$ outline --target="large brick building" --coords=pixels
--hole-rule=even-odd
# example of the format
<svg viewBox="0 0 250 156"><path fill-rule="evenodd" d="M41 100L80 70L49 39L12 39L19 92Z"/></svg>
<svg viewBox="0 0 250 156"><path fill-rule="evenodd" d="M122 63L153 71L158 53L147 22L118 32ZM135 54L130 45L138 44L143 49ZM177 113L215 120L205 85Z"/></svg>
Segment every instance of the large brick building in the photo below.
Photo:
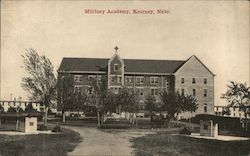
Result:
<svg viewBox="0 0 250 156"><path fill-rule="evenodd" d="M74 82L73 86L75 90L88 92L89 95L93 92L89 85L92 78L96 78L100 81L105 74L108 78L108 88L116 93L124 86L131 88L137 91L139 95L139 105L142 110L145 108L145 99L147 95L154 95L159 103L160 101L160 92L164 90L173 91L178 91L182 94L191 94L197 99L199 106L197 110L194 114L199 114L203 113L214 114L214 75L196 56L192 56L186 60L154 60L132 59L121 59L117 53L110 59L88 58L63 58L60 66L58 70L58 79L59 81L64 74L71 74ZM185 117L185 112L180 116Z"/></svg>

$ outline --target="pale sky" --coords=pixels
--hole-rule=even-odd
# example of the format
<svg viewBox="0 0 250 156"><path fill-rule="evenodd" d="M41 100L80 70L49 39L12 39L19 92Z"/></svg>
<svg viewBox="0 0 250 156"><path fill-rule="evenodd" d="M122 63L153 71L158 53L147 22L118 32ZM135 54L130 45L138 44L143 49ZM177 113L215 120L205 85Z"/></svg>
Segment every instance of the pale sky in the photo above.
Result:
<svg viewBox="0 0 250 156"><path fill-rule="evenodd" d="M115 53L113 48L117 45L119 48L118 53L123 58L185 60L192 55L196 55L212 72L216 74L215 81L215 105L222 105L226 103L220 99L221 94L226 91L226 85L230 80L249 83L249 1L202 1L198 2L192 1L124 1L76 1L72 2L66 1L1 1L1 97L2 100L9 100L12 93L15 98L21 97L26 100L27 94L21 87L21 78L25 75L22 67L22 60L21 55L25 53L25 49L32 48L36 49L39 53L47 56L53 62L55 69L55 73L58 68L63 57L87 57L110 58ZM135 14L106 14L102 15L94 14L85 14L83 9L141 9L145 10L152 9L165 9L171 13L165 14L155 14L151 15Z"/></svg>

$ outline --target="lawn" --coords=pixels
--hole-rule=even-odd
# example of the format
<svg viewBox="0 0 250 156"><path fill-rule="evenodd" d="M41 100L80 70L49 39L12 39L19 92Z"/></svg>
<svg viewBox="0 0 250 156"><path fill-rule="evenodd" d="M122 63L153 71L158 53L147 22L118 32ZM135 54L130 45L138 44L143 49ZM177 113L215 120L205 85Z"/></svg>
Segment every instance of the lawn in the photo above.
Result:
<svg viewBox="0 0 250 156"><path fill-rule="evenodd" d="M168 131L164 132L159 132L156 134L152 134L141 137L135 138L131 140L135 149L135 155L158 155L181 156L196 155L211 156L215 156L228 155L226 156L250 155L250 141L236 141L226 142L214 140L199 139L195 138L191 138L187 136L175 135L178 132L174 131Z"/></svg>
<svg viewBox="0 0 250 156"><path fill-rule="evenodd" d="M47 134L29 135L23 136L25 135L12 136L4 135L0 135L0 156L66 156L68 152L72 151L81 140L81 138L79 134L71 130L65 129L63 129L63 133L59 134Z"/></svg>

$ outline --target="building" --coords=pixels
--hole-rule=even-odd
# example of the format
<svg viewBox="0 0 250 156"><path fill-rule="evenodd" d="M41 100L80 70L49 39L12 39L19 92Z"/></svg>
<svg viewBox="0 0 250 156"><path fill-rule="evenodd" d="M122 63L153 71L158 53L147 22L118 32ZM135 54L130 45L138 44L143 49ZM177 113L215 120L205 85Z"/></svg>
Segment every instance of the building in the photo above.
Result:
<svg viewBox="0 0 250 156"><path fill-rule="evenodd" d="M7 101L7 100L5 101L0 101L0 105L2 105L4 109L4 112L7 112L10 107L17 108L22 108L20 109L25 110L28 105L28 104L32 104L33 108L34 109L38 111L39 112L41 112L44 106L42 104L41 106L39 102L25 101L15 101L17 100L11 101Z"/></svg>
<svg viewBox="0 0 250 156"><path fill-rule="evenodd" d="M220 116L232 117L237 118L245 118L244 113L245 112L241 111L239 107L233 106L235 107L220 106L214 106L214 109L215 115ZM226 114L223 113L223 112L228 110L229 108L230 115ZM249 113L247 116L248 120L250 117Z"/></svg>
<svg viewBox="0 0 250 156"><path fill-rule="evenodd" d="M18 131L26 133L36 133L37 131L37 117L40 115L37 113L0 113L0 127L2 130L9 131Z"/></svg>
<svg viewBox="0 0 250 156"><path fill-rule="evenodd" d="M66 74L72 75L74 89L82 92L84 91L89 93L87 94L92 94L92 90L89 84L92 79L96 79L101 80L104 75L107 75L108 79L108 88L118 94L120 88L124 86L136 90L139 95L139 106L142 111L145 107L145 99L147 95L154 95L159 103L161 101L160 92L164 90L171 91L178 91L182 94L191 94L196 98L200 106L194 114L214 114L214 74L194 55L186 60L154 60L132 59L123 59L116 53L110 58L103 59L97 58L63 58L60 66L58 70L58 80L61 81L63 76ZM183 113L180 117L187 117L188 114Z"/></svg>

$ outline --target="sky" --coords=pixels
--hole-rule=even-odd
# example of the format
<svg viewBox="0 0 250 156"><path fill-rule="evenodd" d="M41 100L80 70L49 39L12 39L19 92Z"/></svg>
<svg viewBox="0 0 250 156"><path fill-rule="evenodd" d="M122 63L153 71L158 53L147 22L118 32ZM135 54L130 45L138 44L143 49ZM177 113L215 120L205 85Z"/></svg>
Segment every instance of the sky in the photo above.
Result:
<svg viewBox="0 0 250 156"><path fill-rule="evenodd" d="M226 86L230 80L249 84L249 40L249 14L249 1L188 1L20 1L1 1L1 94L0 99L5 100L9 100L10 96L18 98L27 99L27 93L21 88L21 80L25 75L24 69L22 68L23 62L21 55L25 54L25 49L34 48L39 54L44 55L50 59L54 66L56 72L63 57L84 57L111 58L114 54L114 47L119 46L118 54L123 58L150 59L185 60L195 54L215 75L215 105L222 105L226 104L224 100L220 99L221 94L227 90ZM115 10L119 9L126 10L130 10L131 14L89 14L85 13L85 9L108 10ZM133 9L142 10L154 10L155 14L132 14ZM156 14L157 9L167 10L166 14Z"/></svg>

